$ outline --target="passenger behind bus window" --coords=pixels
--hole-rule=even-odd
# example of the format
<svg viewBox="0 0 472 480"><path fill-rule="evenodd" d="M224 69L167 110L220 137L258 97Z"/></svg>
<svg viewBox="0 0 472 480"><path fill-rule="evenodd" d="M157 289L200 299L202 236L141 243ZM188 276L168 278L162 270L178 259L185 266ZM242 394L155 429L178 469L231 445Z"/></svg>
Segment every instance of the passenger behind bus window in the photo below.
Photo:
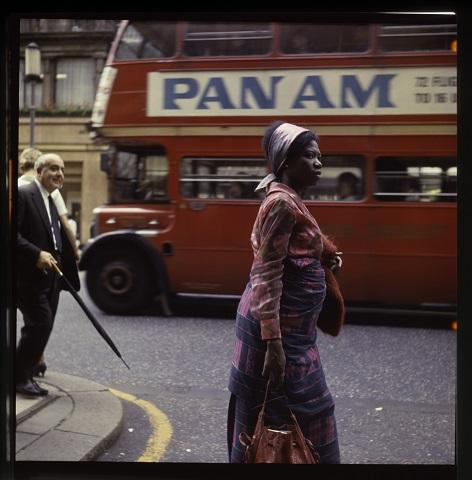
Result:
<svg viewBox="0 0 472 480"><path fill-rule="evenodd" d="M161 176L156 176L150 179L147 179L139 183L139 184L135 190L135 198L141 200L155 200L161 198L165 198L167 194L167 175L159 175Z"/></svg>
<svg viewBox="0 0 472 480"><path fill-rule="evenodd" d="M253 188L251 189L251 183L247 182L237 181L232 181L226 193L226 198L234 199L237 198L253 198ZM247 173L243 171L240 171L236 173L239 176L247 176Z"/></svg>
<svg viewBox="0 0 472 480"><path fill-rule="evenodd" d="M457 187L457 177L452 175L448 176L443 176L441 187L441 193L448 194L441 197L441 201L456 201Z"/></svg>
<svg viewBox="0 0 472 480"><path fill-rule="evenodd" d="M232 198L230 199L239 198L243 198L243 195L244 191L243 186L241 182L232 182L229 187L227 193L227 198Z"/></svg>
<svg viewBox="0 0 472 480"><path fill-rule="evenodd" d="M402 192L409 194L404 196L404 201L420 201L421 199L420 192L421 194L421 186L418 177L405 177L402 182Z"/></svg>
<svg viewBox="0 0 472 480"><path fill-rule="evenodd" d="M287 48L288 53L301 54L306 53L310 53L311 49L310 50L309 39L306 33L300 30L298 30L290 37L289 44Z"/></svg>
<svg viewBox="0 0 472 480"><path fill-rule="evenodd" d="M281 32L280 48L282 53L287 54L301 54L312 53L313 51L311 44L314 35L313 28L305 25L286 25L282 27Z"/></svg>
<svg viewBox="0 0 472 480"><path fill-rule="evenodd" d="M361 197L358 193L358 183L359 181L357 176L350 172L343 172L338 176L337 181L337 200L346 201L358 200Z"/></svg>

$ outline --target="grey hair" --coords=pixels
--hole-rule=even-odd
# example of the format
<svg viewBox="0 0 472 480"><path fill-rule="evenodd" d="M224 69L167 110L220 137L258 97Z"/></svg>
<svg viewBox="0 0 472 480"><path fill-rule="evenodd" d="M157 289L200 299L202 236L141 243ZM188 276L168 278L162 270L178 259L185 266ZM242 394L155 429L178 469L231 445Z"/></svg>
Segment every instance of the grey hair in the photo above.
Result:
<svg viewBox="0 0 472 480"><path fill-rule="evenodd" d="M43 168L45 166L51 161L58 160L62 160L62 159L59 155L52 153L46 153L39 156L34 165L34 168L36 172L40 172Z"/></svg>

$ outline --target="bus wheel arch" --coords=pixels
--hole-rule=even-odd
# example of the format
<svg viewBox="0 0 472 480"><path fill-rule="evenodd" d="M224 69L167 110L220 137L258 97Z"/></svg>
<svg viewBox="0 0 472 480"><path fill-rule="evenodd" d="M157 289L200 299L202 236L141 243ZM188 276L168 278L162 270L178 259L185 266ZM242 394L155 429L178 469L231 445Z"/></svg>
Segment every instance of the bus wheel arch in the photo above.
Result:
<svg viewBox="0 0 472 480"><path fill-rule="evenodd" d="M171 315L170 310L167 305L168 282L164 264L155 248L140 236L132 232L115 233L98 237L85 249L79 266L81 270L86 270L86 283L89 294L96 305L106 313L115 314L132 314L140 312L151 305L156 294L160 300L166 315Z"/></svg>

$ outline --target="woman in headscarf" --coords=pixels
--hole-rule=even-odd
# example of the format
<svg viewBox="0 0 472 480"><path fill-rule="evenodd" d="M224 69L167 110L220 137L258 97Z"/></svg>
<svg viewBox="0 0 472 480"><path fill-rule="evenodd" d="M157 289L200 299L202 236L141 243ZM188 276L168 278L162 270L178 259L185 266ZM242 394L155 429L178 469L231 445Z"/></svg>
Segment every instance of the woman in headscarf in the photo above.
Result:
<svg viewBox="0 0 472 480"><path fill-rule="evenodd" d="M228 446L230 463L244 463L244 448L238 440L241 433L252 436L269 379L269 395L266 406L266 419L270 425L278 426L290 423L288 405L295 415L304 434L312 443L322 463L339 463L340 459L334 410L334 402L326 383L316 343L317 332L316 327L326 294L325 271L321 263L324 248L329 248L329 261L339 268L341 261L335 246L322 234L317 223L302 201L303 190L317 182L321 174L321 155L316 134L307 129L278 120L267 129L262 141L263 149L272 172L261 181L255 191L266 190L266 195L260 207L251 236L254 257L249 281L238 306L236 322L236 337L229 384L231 395L228 412ZM339 332L339 326L323 329L335 335Z"/></svg>

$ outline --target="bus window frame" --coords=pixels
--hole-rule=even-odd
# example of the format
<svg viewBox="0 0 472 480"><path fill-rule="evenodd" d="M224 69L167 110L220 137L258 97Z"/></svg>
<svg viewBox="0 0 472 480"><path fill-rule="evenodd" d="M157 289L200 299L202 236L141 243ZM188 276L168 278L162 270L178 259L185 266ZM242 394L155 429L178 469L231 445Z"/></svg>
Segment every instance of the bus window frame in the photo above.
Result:
<svg viewBox="0 0 472 480"><path fill-rule="evenodd" d="M395 204L422 205L430 206L435 205L457 205L457 172L456 175L456 191L451 193L438 192L436 193L429 193L420 191L416 192L395 191L385 192L379 191L378 186L378 173L391 173L390 178L395 176L399 179L419 179L427 177L435 178L439 175L433 174L425 174L416 176L410 175L405 171L386 170L379 172L376 168L380 158L396 158L404 162L404 165L407 169L407 164L406 159L421 159L426 162L429 159L437 160L450 158L448 156L438 155L428 155L407 155L377 155L372 160L372 201L380 204L391 203ZM444 170L439 176L441 182L443 176L448 175ZM431 165L420 165L419 163L413 167L426 167ZM418 197L415 199L407 199L406 197ZM457 166L457 157L453 165ZM387 198L390 197L395 197L397 198L391 200ZM405 197L401 199L397 197ZM384 197L383 199L378 197Z"/></svg>
<svg viewBox="0 0 472 480"><path fill-rule="evenodd" d="M138 203L141 204L153 204L157 203L162 204L172 203L172 199L169 193L170 187L171 162L168 155L166 148L161 145L152 150L147 145L144 149L137 147L131 147L123 146L117 147L114 151L110 153L111 167L109 172L107 181L111 183L111 194L109 200L109 205L130 204ZM116 182L125 181L125 179L116 176L117 168L117 157L120 152L132 153L137 155L136 170L135 177L127 180L131 184L133 189L133 196L137 191L136 186L145 181L139 179L140 170L139 166L144 160L145 156L160 156L165 157L167 163L166 196L155 198L130 198L126 200L117 200L117 193ZM163 153L158 155L159 147Z"/></svg>
<svg viewBox="0 0 472 480"><path fill-rule="evenodd" d="M263 54L254 54L216 55L196 55L194 56L186 54L184 49L186 38L186 34L188 30L188 26L193 23L199 23L187 21L185 22L178 22L181 28L180 30L180 34L177 38L177 50L179 58L189 61L210 60L215 61L215 60L238 59L255 59L273 57L275 49L274 46L275 34L276 34L274 22L268 22L271 33L269 48L267 53Z"/></svg>
<svg viewBox="0 0 472 480"><path fill-rule="evenodd" d="M175 31L174 35L175 41L175 50L173 56L152 57L121 59L117 59L116 55L123 38L124 34L129 26L133 24L134 20L125 20L120 26L116 36L115 41L110 50L110 54L107 60L107 64L111 64L115 62L122 64L129 62L135 63L136 62L167 62L171 60L176 60L180 55L180 38L179 29L182 22L174 21L170 21L166 22L175 24ZM139 22L143 20L135 20ZM162 21L163 24L166 21Z"/></svg>
<svg viewBox="0 0 472 480"><path fill-rule="evenodd" d="M350 58L357 60L367 58L374 59L378 57L389 58L396 58L400 57L404 59L422 57L426 59L443 55L450 58L456 58L458 52L451 50L422 50L400 51L384 51L380 49L380 31L383 24L377 23L369 23L368 46L367 50L362 52L339 52L287 54L282 52L280 48L281 32L281 26L287 22L268 22L271 28L272 34L271 48L268 53L256 55L232 55L210 56L189 56L184 53L185 34L189 21L175 21L176 26L175 33L176 48L174 56L170 57L145 58L121 60L116 59L116 52L126 29L131 22L126 19L119 27L117 34L107 59L107 64L111 65L115 62L121 64L139 62L158 62L167 63L171 61L181 60L187 62L196 62L200 61L213 62L232 60L250 59L254 60L276 58L290 60L314 58L325 59Z"/></svg>
<svg viewBox="0 0 472 480"><path fill-rule="evenodd" d="M301 197L303 201L308 203L341 205L353 203L358 204L370 201L369 188L369 179L370 171L369 166L370 160L367 154L363 153L353 153L349 154L341 153L331 153L323 155L322 163L331 157L338 157L349 159L355 159L356 157L362 162L360 166L356 165L332 166L335 168L346 168L346 171L351 168L359 168L361 175L358 180L361 191L359 198L346 200L336 198L332 199L313 199ZM182 182L199 182L197 176L190 180L184 180L181 171L183 162L187 160L229 160L257 160L262 159L266 165L266 161L261 157L206 156L186 155L179 158L178 162L179 168L177 169L178 175L178 190L180 198L185 201L190 201L221 202L225 203L233 201L243 201L244 203L253 201L260 202L262 197L255 196L248 198L234 198L211 196L207 197L189 196L183 194L182 189ZM224 177L220 180L217 178L201 178L201 182L215 183L220 181L227 182L231 181L244 183L251 180L246 177L233 175L232 178ZM323 165L323 168L329 168L330 166ZM265 173L269 172L268 166ZM263 176L261 176L258 181L262 180ZM338 175L333 178L338 178L339 174Z"/></svg>
<svg viewBox="0 0 472 480"><path fill-rule="evenodd" d="M207 197L189 196L185 195L182 190L182 186L183 182L200 182L215 183L219 182L224 183L229 182L254 183L254 190L260 181L268 172L267 162L262 156L258 157L254 156L249 157L235 156L210 155L202 156L190 155L181 156L178 160L178 167L176 171L178 175L178 192L181 199L187 201L222 202L226 204L228 202L260 202L262 198L256 194L255 196L247 198L241 197L235 198L211 196ZM217 178L202 178L199 180L195 174L193 179L183 181L182 168L184 162L193 160L210 161L229 161L233 160L246 161L260 161L265 168L264 176L257 179L257 183L251 180L253 177L240 176L237 174L230 176L225 176ZM236 167L241 169L242 167L236 164ZM206 176L212 176L210 174Z"/></svg>
<svg viewBox="0 0 472 480"><path fill-rule="evenodd" d="M321 181L323 180L323 171L327 168L334 167L331 165L326 165L326 161L331 157L336 157L353 158L358 157L361 161L361 166L357 168L361 171L361 175L358 179L358 184L361 188L361 193L359 198L346 200L336 198L324 200L322 199L311 199L302 197L303 202L306 202L310 204L321 204L342 205L354 203L356 204L368 202L370 200L369 189L369 176L371 173L369 166L371 160L366 152L353 152L349 153L341 152L330 152L328 153L324 153L321 159L323 166L322 168ZM346 169L358 167L356 165L344 165ZM333 178L337 179L340 174ZM335 167L339 169L344 167Z"/></svg>
<svg viewBox="0 0 472 480"><path fill-rule="evenodd" d="M435 56L443 54L450 54L455 56L457 52L452 50L452 49L450 44L449 49L425 50L383 50L381 47L381 43L382 37L381 32L383 27L400 27L403 25L394 25L379 23L375 25L375 40L376 54L387 57L394 56L407 56L411 55L418 56L426 56L433 55ZM425 24L424 27L428 27L435 26L435 24ZM456 29L455 36L457 41L457 23L455 23ZM419 24L414 26L416 29L420 26ZM405 25L405 27L414 27L411 25ZM453 23L446 25L453 25L454 21Z"/></svg>
<svg viewBox="0 0 472 480"><path fill-rule="evenodd" d="M294 53L288 53L282 52L281 47L282 29L283 25L287 24L291 25L293 23L285 22L280 22L276 24L277 28L277 43L274 43L274 51L277 56L281 58L327 58L325 57L334 58L344 57L361 58L367 56L372 56L375 51L375 46L374 35L373 35L375 24L365 24L368 28L367 41L367 46L366 50L358 52L345 51L343 52L316 52ZM319 24L313 23L312 26Z"/></svg>

